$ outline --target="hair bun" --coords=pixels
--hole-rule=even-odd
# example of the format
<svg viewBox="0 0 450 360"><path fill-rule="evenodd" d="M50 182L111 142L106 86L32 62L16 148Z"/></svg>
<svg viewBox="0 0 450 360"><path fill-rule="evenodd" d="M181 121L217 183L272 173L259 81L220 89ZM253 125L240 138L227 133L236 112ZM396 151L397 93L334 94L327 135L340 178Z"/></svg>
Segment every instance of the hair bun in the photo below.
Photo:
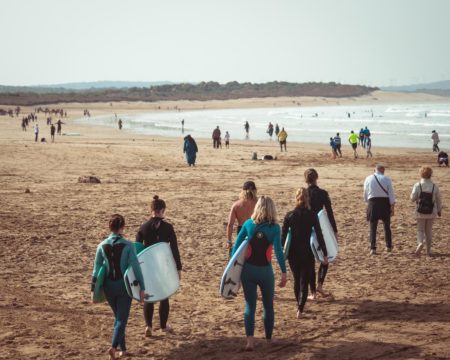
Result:
<svg viewBox="0 0 450 360"><path fill-rule="evenodd" d="M153 199L156 200L160 199L159 198L159 196L158 195L154 195Z"/></svg>

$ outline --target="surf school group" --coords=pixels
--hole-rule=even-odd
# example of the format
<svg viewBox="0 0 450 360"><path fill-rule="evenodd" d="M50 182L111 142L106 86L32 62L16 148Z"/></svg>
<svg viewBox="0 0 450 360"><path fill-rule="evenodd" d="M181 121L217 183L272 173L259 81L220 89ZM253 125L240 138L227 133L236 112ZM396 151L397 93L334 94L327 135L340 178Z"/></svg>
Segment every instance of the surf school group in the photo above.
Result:
<svg viewBox="0 0 450 360"><path fill-rule="evenodd" d="M280 287L286 286L287 278L286 259L294 279L294 296L296 300L296 315L299 320L304 317L307 300L313 300L318 296L333 297L323 289L329 266L338 256L338 231L329 194L318 186L319 173L311 167L304 172L305 186L296 191L293 209L286 214L280 227L274 201L268 196L258 196L255 181L245 181L238 199L232 206L229 215L227 229L227 246L230 252L230 259L221 279L219 294L225 298L234 298L242 286L245 300L244 320L246 340L245 351L254 350L255 316L258 287L262 295L265 338L268 344L272 344L275 315L274 306L275 278L271 262L274 251L281 272ZM124 239L125 218L119 214L113 214L109 222L110 235L98 245L95 258L91 289L93 303L107 301L115 317L111 345L107 352L111 360L125 355L127 350L125 338L125 331L133 298L143 304L143 313L146 325L145 337L152 337L154 304L159 302L160 330L172 333L172 328L168 322L170 305L168 300L178 289L181 277L182 264L174 228L165 218L166 202L155 195L152 202L150 219L140 227L134 243ZM378 221L383 221L386 251L391 253L394 248L390 226L391 217L395 215L395 195L391 178L385 175L386 165L378 164L364 182L363 196L367 206L367 219L370 230L369 243L371 256L377 256L376 236ZM434 219L442 215L442 202L439 187L431 181L432 171L431 167L422 167L419 172L421 179L414 186L409 199L416 203L417 235L417 247L414 254L420 255L424 247L427 255L432 256L432 228ZM237 224L237 236L233 244L234 225ZM316 261L320 264L317 276L315 266Z"/></svg>

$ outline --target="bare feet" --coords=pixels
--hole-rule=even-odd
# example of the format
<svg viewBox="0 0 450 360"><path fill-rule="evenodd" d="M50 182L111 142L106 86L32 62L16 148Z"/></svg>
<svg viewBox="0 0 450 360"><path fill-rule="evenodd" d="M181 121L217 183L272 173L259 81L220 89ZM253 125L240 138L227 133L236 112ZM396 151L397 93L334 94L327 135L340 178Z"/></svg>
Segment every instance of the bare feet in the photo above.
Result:
<svg viewBox="0 0 450 360"><path fill-rule="evenodd" d="M152 335L152 328L150 327L146 327L145 332L145 337L151 337Z"/></svg>
<svg viewBox="0 0 450 360"><path fill-rule="evenodd" d="M422 250L424 245L422 243L418 245L415 251L415 255L420 255L420 254Z"/></svg>
<svg viewBox="0 0 450 360"><path fill-rule="evenodd" d="M108 352L109 358L111 360L116 360L115 353L116 350L115 349L111 347Z"/></svg>
<svg viewBox="0 0 450 360"><path fill-rule="evenodd" d="M303 315L301 311L299 309L297 312L297 319L301 319Z"/></svg>
<svg viewBox="0 0 450 360"><path fill-rule="evenodd" d="M309 296L308 294L308 300L316 300L316 296L317 298L315 291L313 294L312 292Z"/></svg>
<svg viewBox="0 0 450 360"><path fill-rule="evenodd" d="M167 323L165 328L161 328L161 331L168 333L173 333L173 328L168 324Z"/></svg>
<svg viewBox="0 0 450 360"><path fill-rule="evenodd" d="M127 355L126 351L121 351L119 354L119 358L122 358L127 356Z"/></svg>
<svg viewBox="0 0 450 360"><path fill-rule="evenodd" d="M248 338L247 336L247 343L245 349L245 351L253 351L254 349L254 338L253 336L249 336Z"/></svg>

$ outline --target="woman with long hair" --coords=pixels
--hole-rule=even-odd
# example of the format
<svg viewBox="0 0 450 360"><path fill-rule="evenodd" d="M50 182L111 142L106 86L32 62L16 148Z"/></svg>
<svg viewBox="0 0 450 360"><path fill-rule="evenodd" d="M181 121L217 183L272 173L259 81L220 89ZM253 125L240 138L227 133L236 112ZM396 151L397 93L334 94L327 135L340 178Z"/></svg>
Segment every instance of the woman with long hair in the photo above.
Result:
<svg viewBox="0 0 450 360"><path fill-rule="evenodd" d="M244 317L247 340L246 351L252 351L254 347L254 338L255 316L257 296L257 288L259 287L261 291L264 310L264 324L266 340L270 343L272 338L272 334L274 325L274 309L273 304L275 283L274 274L271 262L272 254L272 249L274 249L282 274L281 280L278 286L283 287L286 285L286 269L284 256L281 245L280 236L280 227L276 222L276 209L272 199L265 196L261 196L256 204L254 211L250 219L245 222L237 237L232 253L233 255L247 237L249 240L246 251L246 260L243 266L241 278L245 299L245 308Z"/></svg>

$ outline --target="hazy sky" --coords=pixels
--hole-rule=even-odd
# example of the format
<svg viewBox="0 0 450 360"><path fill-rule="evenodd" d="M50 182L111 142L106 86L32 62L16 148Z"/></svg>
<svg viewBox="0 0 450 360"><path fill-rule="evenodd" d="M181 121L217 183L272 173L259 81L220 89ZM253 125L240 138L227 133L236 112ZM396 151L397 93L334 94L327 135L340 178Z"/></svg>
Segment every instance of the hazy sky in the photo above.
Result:
<svg viewBox="0 0 450 360"><path fill-rule="evenodd" d="M450 0L198 0L0 0L2 16L0 22L0 85L22 85L104 80L171 81L240 81L263 82L276 80L296 82L315 81L330 81L376 85L394 85L450 79Z"/></svg>

